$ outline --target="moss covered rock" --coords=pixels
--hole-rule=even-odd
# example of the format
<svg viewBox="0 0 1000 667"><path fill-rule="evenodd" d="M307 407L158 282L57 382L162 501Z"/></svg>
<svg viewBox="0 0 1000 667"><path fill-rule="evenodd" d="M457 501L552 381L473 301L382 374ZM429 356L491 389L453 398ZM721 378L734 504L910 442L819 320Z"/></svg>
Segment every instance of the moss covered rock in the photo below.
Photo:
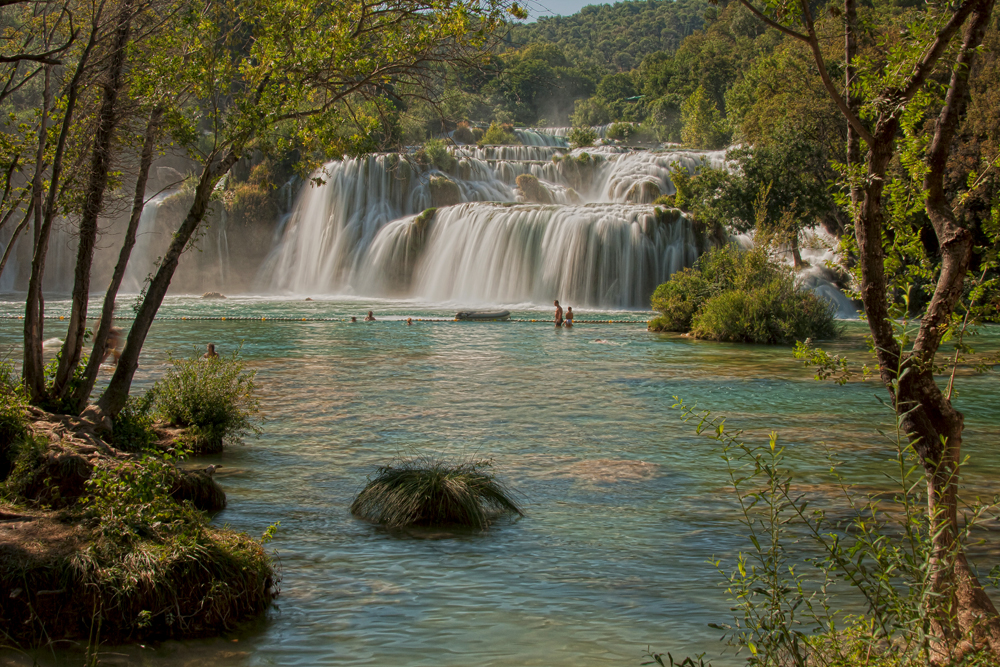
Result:
<svg viewBox="0 0 1000 667"><path fill-rule="evenodd" d="M459 204L462 200L460 188L455 182L448 178L443 176L433 176L429 182L429 187L432 203L435 208Z"/></svg>
<svg viewBox="0 0 1000 667"><path fill-rule="evenodd" d="M538 178L529 174L523 174L516 177L516 184L524 196L527 202L543 204L553 204L551 193L540 182Z"/></svg>

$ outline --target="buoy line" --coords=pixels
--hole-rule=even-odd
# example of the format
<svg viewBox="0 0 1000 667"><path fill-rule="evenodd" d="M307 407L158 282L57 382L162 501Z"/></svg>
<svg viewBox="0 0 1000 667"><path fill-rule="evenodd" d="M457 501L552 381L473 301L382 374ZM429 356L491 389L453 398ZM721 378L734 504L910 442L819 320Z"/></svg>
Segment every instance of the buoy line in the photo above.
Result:
<svg viewBox="0 0 1000 667"><path fill-rule="evenodd" d="M246 316L156 316L153 321L226 321L289 322L351 322L350 318ZM414 322L504 322L554 324L554 320L540 319L474 320L460 320L453 318L409 318ZM574 324L647 324L647 320L573 320ZM0 320L24 320L24 315L0 315ZM65 320L69 316L57 315L46 315L44 320ZM406 322L406 319L383 319L374 321L378 323ZM119 316L113 316L114 320L133 321L135 317ZM360 320L354 323L371 323Z"/></svg>

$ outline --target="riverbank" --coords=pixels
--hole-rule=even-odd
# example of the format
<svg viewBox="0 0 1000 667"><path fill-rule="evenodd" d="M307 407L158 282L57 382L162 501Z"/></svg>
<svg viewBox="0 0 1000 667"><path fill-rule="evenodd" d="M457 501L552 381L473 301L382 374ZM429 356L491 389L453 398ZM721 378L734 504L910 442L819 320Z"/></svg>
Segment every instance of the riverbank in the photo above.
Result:
<svg viewBox="0 0 1000 667"><path fill-rule="evenodd" d="M210 526L209 513L225 507L225 495L208 470L182 470L171 446L181 432L160 428L159 454L123 452L108 444L88 421L26 408L27 434L4 444L13 465L3 480L0 505L0 629L5 643L27 648L70 639L91 644L218 635L262 614L277 593L277 576L274 564L260 541L238 531Z"/></svg>

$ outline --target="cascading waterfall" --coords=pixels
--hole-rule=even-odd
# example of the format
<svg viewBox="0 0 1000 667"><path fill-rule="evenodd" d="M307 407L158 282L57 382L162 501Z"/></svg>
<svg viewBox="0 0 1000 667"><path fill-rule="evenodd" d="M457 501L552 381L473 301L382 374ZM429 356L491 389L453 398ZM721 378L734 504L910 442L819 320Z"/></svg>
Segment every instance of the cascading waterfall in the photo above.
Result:
<svg viewBox="0 0 1000 667"><path fill-rule="evenodd" d="M280 242L259 274L258 286L296 294L339 293L407 295L437 301L476 303L546 302L555 297L594 307L644 307L653 288L675 271L691 264L707 243L683 215L657 213L649 204L658 196L675 192L668 172L674 164L697 170L704 160L713 165L723 164L724 152L646 151L607 146L569 151L553 139L546 144L451 148L457 164L446 173L412 155L380 154L329 163L317 176L323 183L305 188L284 228ZM543 198L532 203L517 187L517 177L528 174L537 178Z"/></svg>
<svg viewBox="0 0 1000 667"><path fill-rule="evenodd" d="M426 300L481 304L528 301L541 302L557 297L582 306L631 307L644 303L658 284L697 259L704 242L684 217L658 215L651 207L621 204L591 204L571 206L465 204L440 210L429 224L415 217L392 222L377 236L356 279L356 287L365 294L388 295L402 291Z"/></svg>

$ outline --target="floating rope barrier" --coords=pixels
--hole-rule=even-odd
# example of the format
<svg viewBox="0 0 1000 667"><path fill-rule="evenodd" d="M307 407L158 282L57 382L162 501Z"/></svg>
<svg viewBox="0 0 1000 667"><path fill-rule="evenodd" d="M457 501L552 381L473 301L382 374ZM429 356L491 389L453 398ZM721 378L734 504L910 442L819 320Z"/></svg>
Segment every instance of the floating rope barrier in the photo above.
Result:
<svg viewBox="0 0 1000 667"><path fill-rule="evenodd" d="M351 318L317 317L246 316L157 316L154 321L230 321L247 322L251 321L262 322L351 322ZM453 318L415 318L409 318L414 322L504 322L554 324L554 320L541 319L471 320L460 320ZM647 320L612 320L573 320L574 324L647 324ZM0 320L24 320L24 315L0 315ZM43 318L49 320L66 320L68 316L58 315L48 315ZM377 323L406 322L406 319L383 319L374 321ZM132 321L134 317L114 316L114 320ZM354 323L370 323L359 320Z"/></svg>

